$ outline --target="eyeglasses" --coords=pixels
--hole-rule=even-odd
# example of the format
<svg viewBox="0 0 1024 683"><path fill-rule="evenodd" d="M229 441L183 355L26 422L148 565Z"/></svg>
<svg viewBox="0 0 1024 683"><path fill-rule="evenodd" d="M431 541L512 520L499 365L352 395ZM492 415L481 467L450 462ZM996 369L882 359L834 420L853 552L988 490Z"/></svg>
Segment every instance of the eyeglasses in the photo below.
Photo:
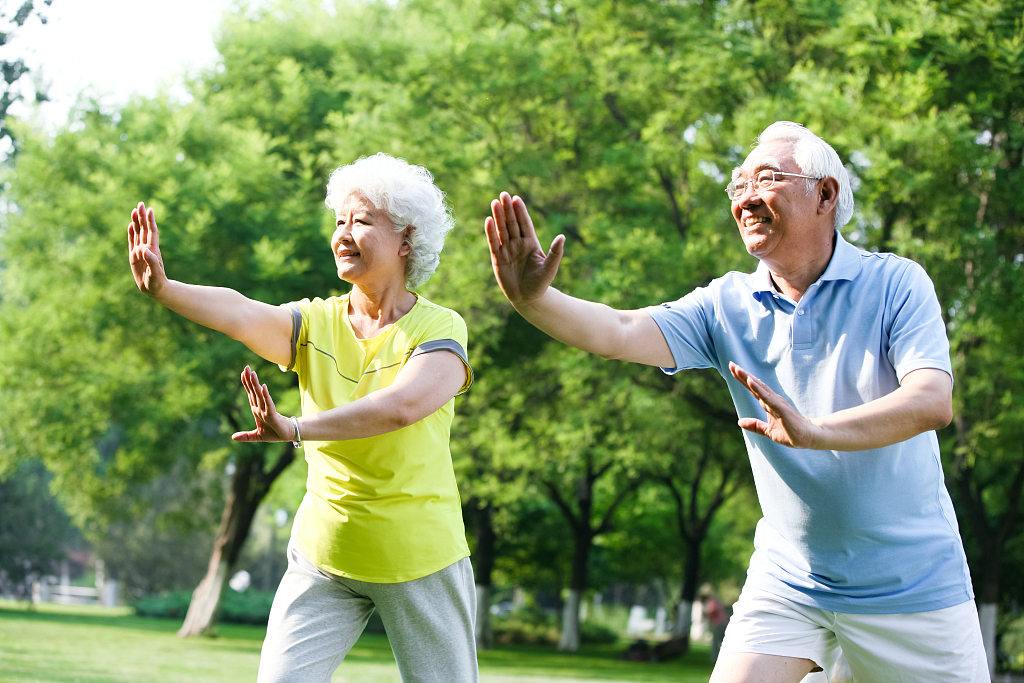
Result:
<svg viewBox="0 0 1024 683"><path fill-rule="evenodd" d="M763 192L771 188L778 177L785 176L799 177L811 179L820 180L820 178L807 175L769 170L762 170L755 175L752 180L738 179L728 184L725 190L731 201L735 201L741 197L745 193L750 185L755 193Z"/></svg>

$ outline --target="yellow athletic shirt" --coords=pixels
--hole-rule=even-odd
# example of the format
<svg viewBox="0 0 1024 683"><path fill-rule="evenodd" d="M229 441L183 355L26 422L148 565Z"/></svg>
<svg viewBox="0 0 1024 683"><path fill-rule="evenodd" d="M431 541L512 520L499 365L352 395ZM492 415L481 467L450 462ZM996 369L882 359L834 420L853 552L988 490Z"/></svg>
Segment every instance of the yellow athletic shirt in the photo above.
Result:
<svg viewBox="0 0 1024 683"><path fill-rule="evenodd" d="M454 412L454 398L436 412L408 427L374 437L334 442L304 442L308 466L307 491L295 518L293 536L301 549L320 569L335 575L374 583L395 583L416 579L440 570L469 555L456 481L449 446L450 427ZM303 415L310 415L344 405L392 384L408 360L419 353L447 350L458 354L466 365L467 379L459 394L471 387L473 374L466 357L467 329L462 317L419 296L411 311L371 339L358 339L348 320L348 295L286 303L293 317L293 359L289 368L298 374Z"/></svg>

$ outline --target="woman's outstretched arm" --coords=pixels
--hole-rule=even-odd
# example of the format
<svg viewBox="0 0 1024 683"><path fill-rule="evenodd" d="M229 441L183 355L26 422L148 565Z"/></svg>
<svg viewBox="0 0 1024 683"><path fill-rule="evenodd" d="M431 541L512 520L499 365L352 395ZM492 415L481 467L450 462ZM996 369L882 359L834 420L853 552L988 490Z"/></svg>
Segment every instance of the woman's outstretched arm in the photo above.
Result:
<svg viewBox="0 0 1024 683"><path fill-rule="evenodd" d="M466 366L454 352L440 350L415 356L406 363L393 384L345 405L301 418L292 418L278 413L266 385L260 384L257 374L247 366L242 372L241 381L247 392L256 426L252 431L234 433L231 439L248 442L297 441L294 419L297 423L302 440L319 441L338 441L371 437L397 430L417 422L440 409L457 394L466 381Z"/></svg>
<svg viewBox="0 0 1024 683"><path fill-rule="evenodd" d="M167 278L159 245L160 237L153 210L141 202L131 213L131 221L128 226L129 261L134 278L139 289L162 305L203 326L219 331L244 344L263 359L286 366L291 358L292 317L284 308L252 300L231 289L187 284Z"/></svg>

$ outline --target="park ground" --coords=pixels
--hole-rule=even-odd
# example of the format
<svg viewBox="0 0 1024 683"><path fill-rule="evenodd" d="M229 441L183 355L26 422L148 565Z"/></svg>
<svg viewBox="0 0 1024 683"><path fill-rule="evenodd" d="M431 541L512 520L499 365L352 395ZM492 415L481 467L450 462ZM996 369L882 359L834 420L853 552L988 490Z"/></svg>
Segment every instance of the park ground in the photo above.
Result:
<svg viewBox="0 0 1024 683"><path fill-rule="evenodd" d="M33 609L25 604L0 600L0 683L250 683L255 680L264 627L221 624L217 638L183 639L176 637L178 621L135 617L130 608L71 607L46 604ZM542 683L546 681L601 683L663 682L682 683L706 683L711 673L707 649L697 646L687 657L660 664L628 662L618 658L628 643L607 646L589 646L570 654L543 647L507 646L480 653L481 683ZM333 683L401 683L386 637L364 633L332 679Z"/></svg>

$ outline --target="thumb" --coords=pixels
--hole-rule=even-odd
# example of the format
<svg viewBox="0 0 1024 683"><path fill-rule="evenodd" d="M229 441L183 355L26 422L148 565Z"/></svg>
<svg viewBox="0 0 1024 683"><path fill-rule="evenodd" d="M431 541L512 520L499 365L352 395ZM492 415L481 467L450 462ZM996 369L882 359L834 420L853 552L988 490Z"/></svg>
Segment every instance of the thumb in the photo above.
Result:
<svg viewBox="0 0 1024 683"><path fill-rule="evenodd" d="M143 250L143 256L148 265L155 271L156 271L161 262L159 257L152 251L148 248Z"/></svg>
<svg viewBox="0 0 1024 683"><path fill-rule="evenodd" d="M767 436L769 435L767 423L757 419L751 418L742 418L738 420L738 425L741 429L759 434L763 436Z"/></svg>
<svg viewBox="0 0 1024 683"><path fill-rule="evenodd" d="M549 278L553 278L557 270L564 253L565 238L563 234L558 234L554 239L549 249L544 265L544 269L545 273Z"/></svg>

